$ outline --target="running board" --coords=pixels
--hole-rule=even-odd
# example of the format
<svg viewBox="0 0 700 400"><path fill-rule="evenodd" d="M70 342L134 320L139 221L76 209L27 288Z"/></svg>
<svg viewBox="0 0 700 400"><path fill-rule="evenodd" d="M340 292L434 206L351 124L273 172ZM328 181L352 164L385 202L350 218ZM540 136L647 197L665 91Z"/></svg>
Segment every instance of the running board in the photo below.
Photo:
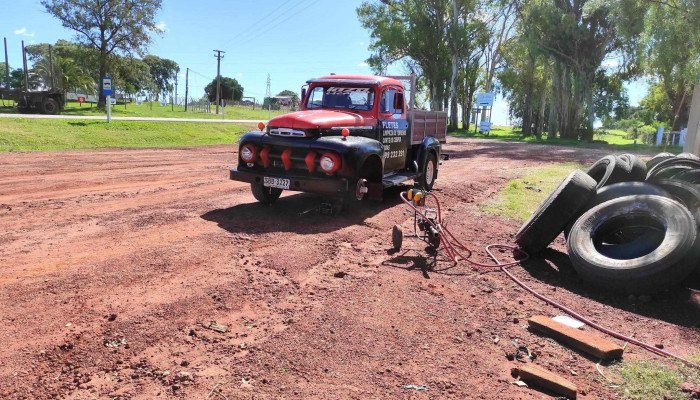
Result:
<svg viewBox="0 0 700 400"><path fill-rule="evenodd" d="M383 183L384 188L396 186L405 182L409 180L415 179L420 175L415 172L411 171L404 172L399 172L388 176L384 176Z"/></svg>

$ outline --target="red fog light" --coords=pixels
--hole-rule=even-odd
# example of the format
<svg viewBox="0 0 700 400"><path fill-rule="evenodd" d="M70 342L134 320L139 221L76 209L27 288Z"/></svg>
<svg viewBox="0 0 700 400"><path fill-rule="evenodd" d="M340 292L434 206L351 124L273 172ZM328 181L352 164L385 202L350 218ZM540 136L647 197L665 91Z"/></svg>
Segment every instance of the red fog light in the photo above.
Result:
<svg viewBox="0 0 700 400"><path fill-rule="evenodd" d="M258 160L257 159L257 149L254 145L250 144L245 144L247 145L242 146L240 150L240 156L243 161L247 163L253 163Z"/></svg>
<svg viewBox="0 0 700 400"><path fill-rule="evenodd" d="M266 146L261 150L260 154L261 160L265 169L268 167L270 162L269 155L270 147Z"/></svg>
<svg viewBox="0 0 700 400"><path fill-rule="evenodd" d="M320 159L319 162L321 168L325 173L330 174L334 173L340 169L342 165L342 161L339 155L335 153L328 152L323 154Z"/></svg>

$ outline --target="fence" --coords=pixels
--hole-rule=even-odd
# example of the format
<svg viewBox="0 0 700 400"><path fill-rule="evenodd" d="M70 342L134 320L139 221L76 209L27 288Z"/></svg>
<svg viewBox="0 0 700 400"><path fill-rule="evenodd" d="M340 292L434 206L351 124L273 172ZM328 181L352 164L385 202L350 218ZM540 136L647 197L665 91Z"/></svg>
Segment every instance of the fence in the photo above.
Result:
<svg viewBox="0 0 700 400"><path fill-rule="evenodd" d="M202 112L211 113L212 103L205 99L200 99L196 100L193 98L189 98L187 105L187 109L189 113L189 111L198 112Z"/></svg>

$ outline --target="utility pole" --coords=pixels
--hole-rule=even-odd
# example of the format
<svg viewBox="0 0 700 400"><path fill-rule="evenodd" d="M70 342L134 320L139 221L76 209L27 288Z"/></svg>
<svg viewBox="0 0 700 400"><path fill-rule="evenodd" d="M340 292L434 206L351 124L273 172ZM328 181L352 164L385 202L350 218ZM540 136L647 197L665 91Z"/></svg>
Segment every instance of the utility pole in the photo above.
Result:
<svg viewBox="0 0 700 400"><path fill-rule="evenodd" d="M268 122L271 118L271 111L270 113L271 107L271 103L272 99L271 94L271 82L270 75L268 72L267 78L266 97L268 100Z"/></svg>
<svg viewBox="0 0 700 400"><path fill-rule="evenodd" d="M5 84L5 88L8 89L10 88L10 79L9 64L8 60L7 41L5 36L4 40L5 68L6 80Z"/></svg>
<svg viewBox="0 0 700 400"><path fill-rule="evenodd" d="M220 93L220 65L221 59L225 57L221 54L226 52L225 51L217 50L212 50L216 53L215 57L217 58L217 82L216 103L216 114L220 113L219 112Z"/></svg>
<svg viewBox="0 0 700 400"><path fill-rule="evenodd" d="M175 88L175 94L174 103L177 104L178 85L179 77L176 73Z"/></svg>
<svg viewBox="0 0 700 400"><path fill-rule="evenodd" d="M185 112L189 111L188 110L188 84L189 68L187 68L186 71L186 83L185 102Z"/></svg>

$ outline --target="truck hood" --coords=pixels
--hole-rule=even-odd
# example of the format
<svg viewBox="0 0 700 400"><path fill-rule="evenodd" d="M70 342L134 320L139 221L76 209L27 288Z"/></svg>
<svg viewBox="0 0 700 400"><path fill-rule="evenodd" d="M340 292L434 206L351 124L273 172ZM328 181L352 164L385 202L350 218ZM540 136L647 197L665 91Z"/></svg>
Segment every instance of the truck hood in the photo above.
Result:
<svg viewBox="0 0 700 400"><path fill-rule="evenodd" d="M350 127L372 125L374 124L373 119L364 117L358 114L346 111L330 110L322 109L320 110L309 110L296 112L272 118L269 122L269 126L274 127L280 127L298 129L316 129L314 128L326 129L336 127Z"/></svg>

